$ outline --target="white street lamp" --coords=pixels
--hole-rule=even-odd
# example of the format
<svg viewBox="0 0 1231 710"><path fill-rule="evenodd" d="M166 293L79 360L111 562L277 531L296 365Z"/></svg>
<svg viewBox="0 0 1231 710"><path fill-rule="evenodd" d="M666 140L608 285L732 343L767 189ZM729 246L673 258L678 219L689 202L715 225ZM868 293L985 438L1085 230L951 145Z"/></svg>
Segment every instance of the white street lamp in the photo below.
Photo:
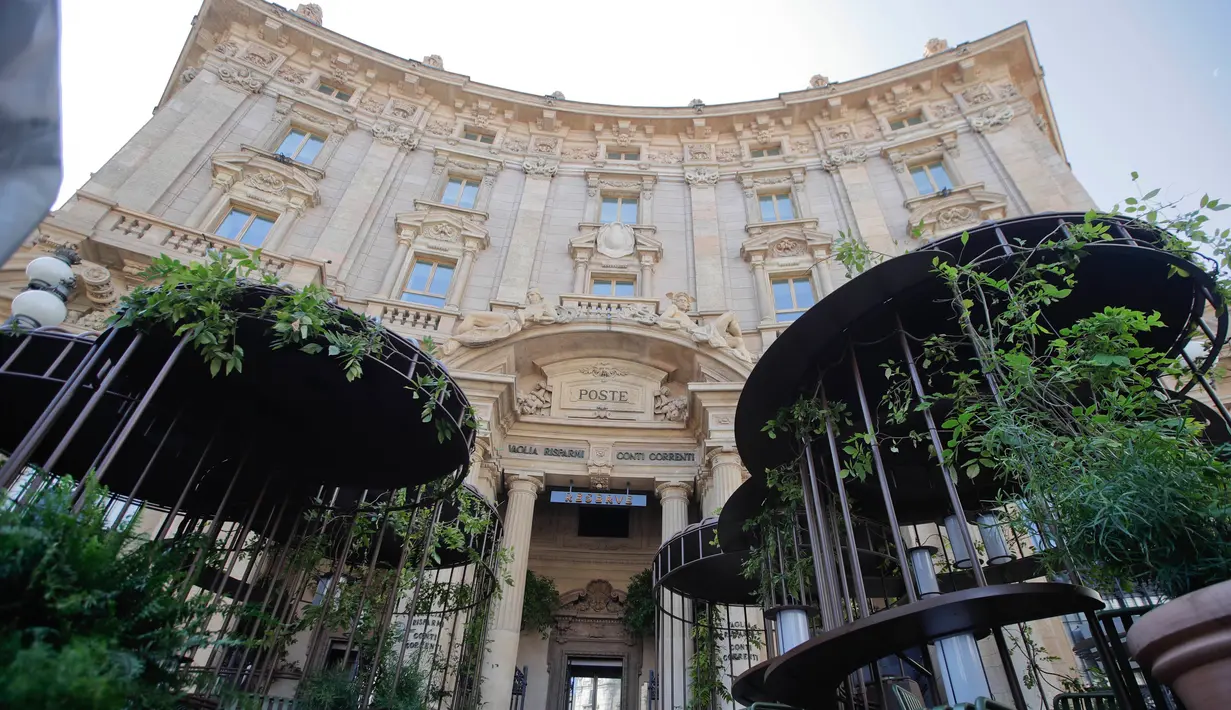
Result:
<svg viewBox="0 0 1231 710"><path fill-rule="evenodd" d="M80 262L80 257L73 250L62 248L56 250L54 256L39 257L31 261L25 270L29 281L28 288L14 298L11 305L12 315L10 323L22 328L33 328L57 326L64 322L68 314L66 303L76 283L76 278L70 266Z"/></svg>

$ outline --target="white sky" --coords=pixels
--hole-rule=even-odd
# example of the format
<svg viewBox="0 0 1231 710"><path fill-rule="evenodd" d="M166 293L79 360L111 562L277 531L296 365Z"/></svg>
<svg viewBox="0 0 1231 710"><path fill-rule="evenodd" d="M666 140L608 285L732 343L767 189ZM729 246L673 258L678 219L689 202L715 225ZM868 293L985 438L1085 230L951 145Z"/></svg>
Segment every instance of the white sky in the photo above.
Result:
<svg viewBox="0 0 1231 710"><path fill-rule="evenodd" d="M685 105L696 97L710 104L762 98L805 87L810 76L819 72L841 82L920 58L924 42L935 35L955 44L981 37L1022 20L1029 20L1068 155L1077 175L1102 208L1133 192L1128 173L1139 170L1147 189L1161 186L1169 196L1210 194L1231 199L1231 139L1224 125L1231 114L1230 61L1224 51L1222 31L1231 25L1231 1L1181 0L1164 5L1138 0L1038 0L1028 3L993 0L754 0L611 0L599 3L553 0L523 3L494 0L443 2L376 0L324 0L324 26L385 51L410 58L441 54L446 68L482 82L538 94L561 90L569 99L640 105ZM62 0L65 179L58 204L80 186L148 120L186 38L200 0Z"/></svg>

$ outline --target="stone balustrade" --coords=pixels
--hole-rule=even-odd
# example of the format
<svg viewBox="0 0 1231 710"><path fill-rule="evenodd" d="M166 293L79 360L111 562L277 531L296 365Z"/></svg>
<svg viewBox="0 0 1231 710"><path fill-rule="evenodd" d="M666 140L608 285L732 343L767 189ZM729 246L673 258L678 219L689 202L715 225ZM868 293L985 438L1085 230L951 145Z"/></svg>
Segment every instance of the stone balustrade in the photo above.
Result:
<svg viewBox="0 0 1231 710"><path fill-rule="evenodd" d="M368 300L364 311L366 315L378 318L383 326L396 333L417 338L430 336L441 342L452 331L457 315L428 306L400 301L373 298Z"/></svg>
<svg viewBox="0 0 1231 710"><path fill-rule="evenodd" d="M607 318L652 323L659 313L659 299L647 298L603 296L588 294L563 294L558 298L561 307L575 313L575 317L587 319Z"/></svg>

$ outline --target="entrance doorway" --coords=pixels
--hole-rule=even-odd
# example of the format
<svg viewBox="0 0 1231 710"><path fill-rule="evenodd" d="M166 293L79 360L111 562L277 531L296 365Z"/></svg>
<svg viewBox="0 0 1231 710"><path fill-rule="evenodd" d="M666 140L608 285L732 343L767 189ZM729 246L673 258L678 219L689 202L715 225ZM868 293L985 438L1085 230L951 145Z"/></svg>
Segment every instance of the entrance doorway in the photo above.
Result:
<svg viewBox="0 0 1231 710"><path fill-rule="evenodd" d="M566 710L621 710L623 701L624 663L621 659L572 657L568 659L567 700Z"/></svg>

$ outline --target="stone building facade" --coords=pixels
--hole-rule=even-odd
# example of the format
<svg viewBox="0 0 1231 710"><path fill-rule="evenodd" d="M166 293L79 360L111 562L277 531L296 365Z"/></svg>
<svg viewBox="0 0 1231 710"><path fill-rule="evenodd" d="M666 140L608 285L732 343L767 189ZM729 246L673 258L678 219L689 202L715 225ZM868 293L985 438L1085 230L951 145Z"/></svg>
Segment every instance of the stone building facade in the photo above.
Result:
<svg viewBox="0 0 1231 710"><path fill-rule="evenodd" d="M629 577L647 567L661 541L717 509L747 475L734 448L733 419L742 383L758 356L797 315L848 278L834 258L835 241L849 238L890 256L986 220L1053 210L1086 210L1094 204L1069 169L1026 24L953 47L932 39L921 60L840 84L820 75L774 98L737 104L650 108L582 103L485 85L446 70L439 55L406 61L327 30L316 4L290 10L259 0L205 0L152 119L62 207L45 219L16 258L0 270L0 312L25 285L24 264L45 251L68 246L83 258L66 328L97 329L154 255L195 259L222 245L260 246L266 272L291 285L324 284L347 306L410 338L432 338L478 411L481 435L470 480L503 507L516 581L495 612L483 698L498 710L507 702L515 667L529 669L528 708L564 709L567 665L578 658L618 660L623 669L622 708L634 709L654 661L654 641L633 639L617 623ZM559 623L549 639L519 632L525 569L552 577L563 594ZM645 506L593 509L551 498L567 491L644 496ZM598 524L581 513L605 510Z"/></svg>

